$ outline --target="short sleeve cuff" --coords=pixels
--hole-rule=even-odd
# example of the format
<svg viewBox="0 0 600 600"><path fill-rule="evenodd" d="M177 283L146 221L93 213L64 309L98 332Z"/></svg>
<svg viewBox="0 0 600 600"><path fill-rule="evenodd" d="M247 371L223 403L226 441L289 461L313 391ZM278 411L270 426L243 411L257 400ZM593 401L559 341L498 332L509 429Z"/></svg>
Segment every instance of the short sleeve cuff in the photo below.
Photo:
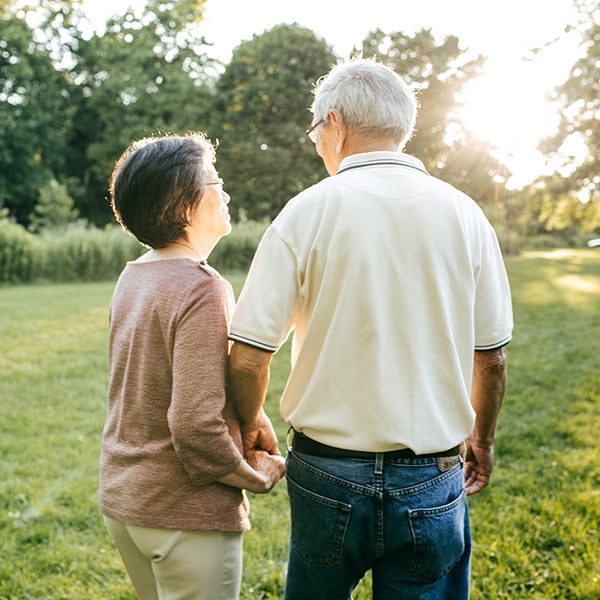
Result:
<svg viewBox="0 0 600 600"><path fill-rule="evenodd" d="M509 344L512 339L512 335L509 335L497 342L488 344L475 344L475 351L489 351L498 349L503 347Z"/></svg>
<svg viewBox="0 0 600 600"><path fill-rule="evenodd" d="M230 332L228 337L232 341L241 343L267 352L274 353L278 350L278 346L271 345L251 337L233 332Z"/></svg>

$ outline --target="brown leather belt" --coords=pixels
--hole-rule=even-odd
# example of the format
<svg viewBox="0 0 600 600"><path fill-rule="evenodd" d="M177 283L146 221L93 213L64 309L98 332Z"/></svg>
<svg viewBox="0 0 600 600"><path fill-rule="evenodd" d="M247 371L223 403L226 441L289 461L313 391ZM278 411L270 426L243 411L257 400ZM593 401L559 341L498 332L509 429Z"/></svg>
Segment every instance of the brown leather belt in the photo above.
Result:
<svg viewBox="0 0 600 600"><path fill-rule="evenodd" d="M333 447L316 441L301 433L293 431L291 446L296 451L310 455L325 458L352 459L374 460L377 453L373 452L350 450ZM448 450L427 454L417 454L408 448L380 453L387 459L433 458L452 457L460 455L460 444Z"/></svg>

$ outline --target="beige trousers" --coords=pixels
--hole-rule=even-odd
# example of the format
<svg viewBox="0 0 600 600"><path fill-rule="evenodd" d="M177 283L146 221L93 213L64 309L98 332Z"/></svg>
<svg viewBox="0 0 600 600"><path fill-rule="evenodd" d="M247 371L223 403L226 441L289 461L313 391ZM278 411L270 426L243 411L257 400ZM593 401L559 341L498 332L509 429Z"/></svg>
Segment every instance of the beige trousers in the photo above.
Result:
<svg viewBox="0 0 600 600"><path fill-rule="evenodd" d="M116 545L140 600L238 600L240 591L242 570L242 534L234 532L166 530L127 525L104 516L106 526Z"/></svg>

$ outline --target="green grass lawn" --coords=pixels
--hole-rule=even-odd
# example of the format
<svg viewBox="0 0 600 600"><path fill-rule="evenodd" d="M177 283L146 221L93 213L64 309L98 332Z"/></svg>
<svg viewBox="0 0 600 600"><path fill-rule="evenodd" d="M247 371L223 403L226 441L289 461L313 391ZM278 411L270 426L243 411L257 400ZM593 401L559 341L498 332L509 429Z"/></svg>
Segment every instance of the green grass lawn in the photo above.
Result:
<svg viewBox="0 0 600 600"><path fill-rule="evenodd" d="M600 283L600 250L533 252L507 260L514 298L515 322L514 340L509 347L509 386L496 444L497 463L491 487L470 500L474 539L473 600L516 599L600 600ZM135 598L118 556L102 524L96 502L99 441L104 418L106 378L107 308L112 290L111 283L0 287L0 600L123 600ZM289 524L285 487L282 483L269 496L251 496L253 530L245 536L245 566L242 599L282 599ZM286 345L275 357L267 406L283 443L286 427L278 417L277 400L286 380L290 351ZM355 591L355 600L371 598L365 582ZM240 273L228 276L238 291L244 277Z"/></svg>

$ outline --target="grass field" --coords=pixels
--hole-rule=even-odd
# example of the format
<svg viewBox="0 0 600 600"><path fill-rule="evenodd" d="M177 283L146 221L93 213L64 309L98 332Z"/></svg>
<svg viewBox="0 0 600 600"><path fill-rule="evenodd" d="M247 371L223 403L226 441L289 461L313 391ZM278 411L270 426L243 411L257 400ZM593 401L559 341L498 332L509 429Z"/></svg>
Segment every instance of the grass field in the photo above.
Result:
<svg viewBox="0 0 600 600"><path fill-rule="evenodd" d="M496 444L497 463L491 487L470 501L474 540L472 599L600 600L600 250L564 251L526 254L506 260L514 295L515 321L514 339L509 348L509 386ZM135 598L117 554L101 522L96 503L99 440L103 423L106 381L107 310L113 283L1 287L0 297L0 600L125 600ZM252 496L253 531L246 535L243 599L282 599L288 531L287 499L283 483L270 496ZM289 353L287 345L275 358L267 407L283 443L286 427L278 418L277 399L287 376ZM364 582L356 591L354 600L368 600L368 587ZM230 280L238 290L244 276L231 273Z"/></svg>

